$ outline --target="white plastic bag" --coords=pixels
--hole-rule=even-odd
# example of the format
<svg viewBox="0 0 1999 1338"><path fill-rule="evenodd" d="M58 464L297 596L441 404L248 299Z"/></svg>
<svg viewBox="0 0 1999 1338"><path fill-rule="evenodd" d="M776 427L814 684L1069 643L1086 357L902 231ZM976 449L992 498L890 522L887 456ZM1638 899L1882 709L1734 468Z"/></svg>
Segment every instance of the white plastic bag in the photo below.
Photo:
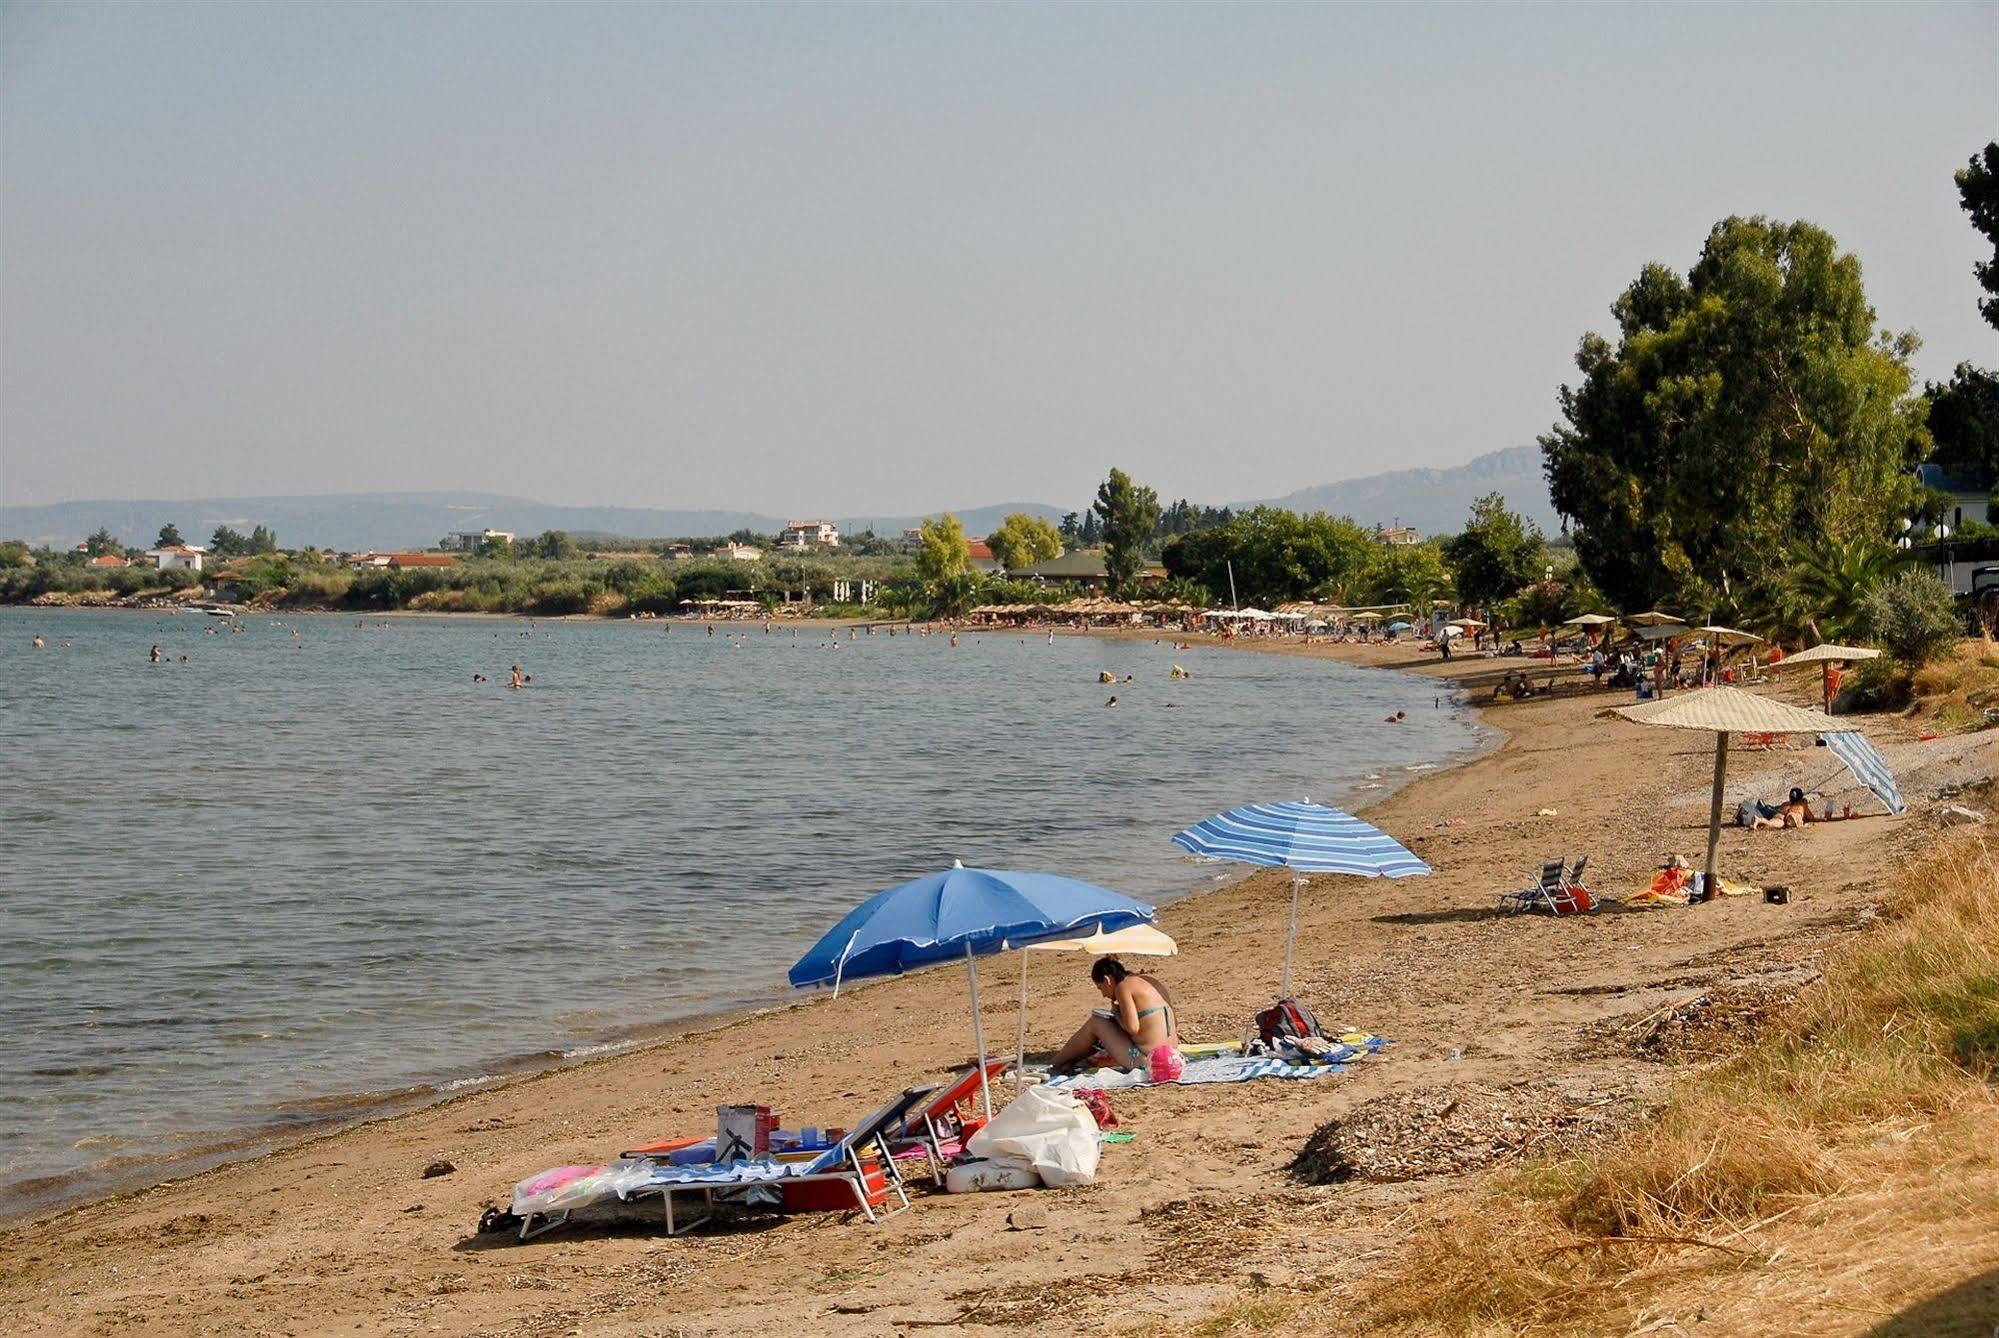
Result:
<svg viewBox="0 0 1999 1338"><path fill-rule="evenodd" d="M1039 1086L1027 1089L973 1136L965 1149L970 1156L988 1159L996 1163L1031 1168L1047 1186L1058 1186L1092 1183L1101 1155L1098 1127L1086 1107L1066 1093Z"/></svg>

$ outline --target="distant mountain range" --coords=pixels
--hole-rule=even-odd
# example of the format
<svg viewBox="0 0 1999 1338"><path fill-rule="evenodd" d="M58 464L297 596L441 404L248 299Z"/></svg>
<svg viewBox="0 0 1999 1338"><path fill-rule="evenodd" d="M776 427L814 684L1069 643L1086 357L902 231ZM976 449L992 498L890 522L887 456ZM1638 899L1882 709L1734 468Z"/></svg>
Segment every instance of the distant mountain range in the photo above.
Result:
<svg viewBox="0 0 1999 1338"><path fill-rule="evenodd" d="M579 536L654 538L725 535L740 529L775 534L793 517L739 511L563 506L503 495L473 492L414 492L169 500L80 501L34 506L0 506L0 537L56 546L73 545L102 526L125 546L150 546L162 524L172 521L190 542L202 542L220 524L244 530L261 523L274 531L283 545L315 544L347 551L430 546L450 531L491 528L529 535L553 529ZM1413 525L1428 534L1459 529L1472 499L1489 491L1501 491L1512 505L1553 533L1554 521L1536 447L1523 447L1491 453L1454 469L1411 469L1328 484L1269 500L1272 505L1350 515L1364 523ZM987 533L1006 514L1024 512L1058 521L1068 508L1021 501L954 511L969 534ZM921 515L829 516L844 534L868 530L892 536L919 523Z"/></svg>
<svg viewBox="0 0 1999 1338"><path fill-rule="evenodd" d="M1550 537L1559 530L1559 519L1550 500L1538 446L1522 446L1491 452L1457 467L1444 469L1420 468L1400 470L1303 489L1268 501L1270 505L1303 512L1322 511L1349 516L1368 524L1412 526L1427 534L1455 532L1463 528L1471 502L1488 493L1499 492L1513 510L1538 524Z"/></svg>

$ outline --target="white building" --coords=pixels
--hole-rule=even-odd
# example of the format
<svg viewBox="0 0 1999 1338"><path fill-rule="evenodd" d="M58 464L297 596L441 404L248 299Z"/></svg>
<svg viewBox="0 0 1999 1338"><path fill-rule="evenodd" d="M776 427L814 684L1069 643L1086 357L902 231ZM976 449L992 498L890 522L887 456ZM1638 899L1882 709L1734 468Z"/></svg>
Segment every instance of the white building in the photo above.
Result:
<svg viewBox="0 0 1999 1338"><path fill-rule="evenodd" d="M439 544L441 550L471 553L478 553L488 540L500 540L510 545L517 539L516 533L485 529L450 532Z"/></svg>
<svg viewBox="0 0 1999 1338"><path fill-rule="evenodd" d="M148 557L153 559L157 567L162 570L186 570L199 572L203 570L205 550L199 547L183 545L171 545L146 551Z"/></svg>
<svg viewBox="0 0 1999 1338"><path fill-rule="evenodd" d="M760 560L764 554L762 550L751 545L728 543L721 551L722 555L735 561L752 562Z"/></svg>
<svg viewBox="0 0 1999 1338"><path fill-rule="evenodd" d="M794 521L788 524L779 540L781 546L796 549L804 549L810 547L837 547L841 541L836 527L832 523L822 520Z"/></svg>

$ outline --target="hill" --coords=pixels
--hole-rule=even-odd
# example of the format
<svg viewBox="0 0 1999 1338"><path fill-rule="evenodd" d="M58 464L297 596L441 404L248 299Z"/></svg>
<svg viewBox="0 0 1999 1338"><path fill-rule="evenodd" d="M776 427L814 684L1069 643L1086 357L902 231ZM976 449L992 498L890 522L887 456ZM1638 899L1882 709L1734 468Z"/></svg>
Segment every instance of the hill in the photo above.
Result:
<svg viewBox="0 0 1999 1338"><path fill-rule="evenodd" d="M1454 532L1462 527L1472 500L1489 492L1501 492L1510 507L1538 524L1550 537L1559 531L1559 520L1550 501L1538 446L1521 446L1488 453L1452 469L1415 468L1384 473L1312 487L1267 500L1267 504L1304 512L1319 511L1348 515L1366 524L1398 524L1416 527L1427 535Z"/></svg>

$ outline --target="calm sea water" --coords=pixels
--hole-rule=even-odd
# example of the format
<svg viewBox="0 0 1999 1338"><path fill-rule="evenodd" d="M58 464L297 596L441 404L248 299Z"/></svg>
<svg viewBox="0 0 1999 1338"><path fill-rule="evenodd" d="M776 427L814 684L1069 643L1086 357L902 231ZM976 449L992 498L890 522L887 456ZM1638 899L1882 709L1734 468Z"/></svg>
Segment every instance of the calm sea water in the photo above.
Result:
<svg viewBox="0 0 1999 1338"><path fill-rule="evenodd" d="M1167 839L1179 826L1241 801L1291 797L1358 802L1478 743L1469 715L1403 676L1282 657L1083 637L862 635L689 624L252 616L238 633L202 615L11 609L0 613L0 1215L22 1213L494 1074L510 1066L617 1042L646 1027L781 995L785 968L846 910L877 889L962 861L1068 873L1158 900L1213 882L1218 872L1185 861ZM516 662L534 680L525 692L504 686ZM1100 669L1135 678L1111 688L1096 682ZM1195 671L1194 682L1168 680L1175 661Z"/></svg>

